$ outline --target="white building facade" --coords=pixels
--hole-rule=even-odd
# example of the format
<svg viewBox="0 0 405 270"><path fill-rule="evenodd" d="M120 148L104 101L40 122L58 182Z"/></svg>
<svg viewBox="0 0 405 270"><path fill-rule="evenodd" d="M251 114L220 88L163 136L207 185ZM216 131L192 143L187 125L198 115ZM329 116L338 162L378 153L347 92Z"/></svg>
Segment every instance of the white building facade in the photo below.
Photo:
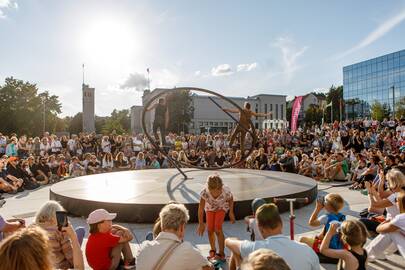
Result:
<svg viewBox="0 0 405 270"><path fill-rule="evenodd" d="M220 132L228 132L237 124L234 119L238 120L238 114L231 114L233 119L214 103L218 103L223 108L235 108L232 104L227 101L214 96L210 96L193 94L192 99L194 110L193 116L189 128L189 132L195 134ZM251 110L255 112L262 113L272 112L272 116L262 117L253 117L252 121L256 129L280 129L287 126L286 115L286 96L282 95L277 95L262 94L248 97L226 97L242 107L245 102L249 102L251 106ZM142 132L141 118L142 116L143 106L131 106L131 127L133 132ZM143 105L152 97L168 89L156 89L151 92L145 91L143 97ZM151 130L154 117L152 112L147 112L145 120L148 129Z"/></svg>

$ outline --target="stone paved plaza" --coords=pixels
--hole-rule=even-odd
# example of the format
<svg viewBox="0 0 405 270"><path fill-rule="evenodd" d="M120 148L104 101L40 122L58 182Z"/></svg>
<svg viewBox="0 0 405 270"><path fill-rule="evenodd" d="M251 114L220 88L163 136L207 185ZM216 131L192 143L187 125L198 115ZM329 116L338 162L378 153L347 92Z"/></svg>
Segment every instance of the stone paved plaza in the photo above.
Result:
<svg viewBox="0 0 405 270"><path fill-rule="evenodd" d="M31 192L26 191L11 197L7 195L6 204L0 209L0 213L3 217L8 218L17 217L26 219L28 224L32 223L35 211L46 201L49 199L49 186L47 186ZM334 187L330 184L319 183L318 188L318 195L325 195L328 193L338 193L344 197L346 203L342 213L346 214L348 219L357 218L360 211L368 206L367 196L362 195L357 191L352 191L345 187ZM296 239L304 235L313 235L319 232L321 229L315 230L307 226L307 222L314 207L314 203L296 211L295 229L296 233ZM204 254L208 254L209 248L208 240L206 235L201 238L195 234L196 224L187 224L187 232L185 240L190 241ZM370 263L368 269L405 269L405 260L397 254L389 256L389 261L378 261L374 263ZM249 235L246 231L246 227L243 221L239 220L234 225L226 221L224 225L224 231L227 237L237 237L241 239L248 239ZM139 242L143 241L147 232L151 230L152 224L121 224L132 229L136 237L132 242L132 248L136 251ZM88 230L84 218L76 217L71 217L70 220L74 226L83 226ZM289 234L288 213L283 213L282 216L284 223L284 233ZM336 269L336 265L330 265L324 264L321 269Z"/></svg>

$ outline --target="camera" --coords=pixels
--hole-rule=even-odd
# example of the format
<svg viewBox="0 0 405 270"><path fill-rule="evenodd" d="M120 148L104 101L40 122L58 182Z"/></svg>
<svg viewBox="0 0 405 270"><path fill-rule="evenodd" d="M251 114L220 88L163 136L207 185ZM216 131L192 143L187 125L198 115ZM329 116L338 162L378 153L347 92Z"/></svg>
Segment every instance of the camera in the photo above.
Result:
<svg viewBox="0 0 405 270"><path fill-rule="evenodd" d="M324 206L325 204L325 196L319 196L317 199L317 200L320 204Z"/></svg>

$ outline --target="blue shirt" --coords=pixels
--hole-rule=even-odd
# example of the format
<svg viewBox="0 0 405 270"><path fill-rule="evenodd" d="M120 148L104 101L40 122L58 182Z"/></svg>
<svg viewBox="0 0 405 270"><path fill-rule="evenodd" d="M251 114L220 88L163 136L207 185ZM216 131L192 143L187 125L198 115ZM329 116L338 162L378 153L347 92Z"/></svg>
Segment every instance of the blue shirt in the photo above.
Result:
<svg viewBox="0 0 405 270"><path fill-rule="evenodd" d="M319 260L316 254L310 247L305 244L294 241L283 235L279 234L279 235L270 236L263 240L254 242L246 240L242 242L240 250L241 257L245 258L254 251L262 248L269 249L273 251L283 258L292 270L320 270L320 265Z"/></svg>

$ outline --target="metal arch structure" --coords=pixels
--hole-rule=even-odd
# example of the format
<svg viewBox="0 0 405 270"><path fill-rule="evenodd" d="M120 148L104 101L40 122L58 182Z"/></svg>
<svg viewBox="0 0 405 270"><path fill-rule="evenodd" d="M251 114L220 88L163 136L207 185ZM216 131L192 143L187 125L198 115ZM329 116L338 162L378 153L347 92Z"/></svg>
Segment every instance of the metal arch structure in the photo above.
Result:
<svg viewBox="0 0 405 270"><path fill-rule="evenodd" d="M248 154L242 153L242 157L240 161L233 163L220 167L202 167L176 160L170 157L164 148L162 148L156 143L155 138L151 137L146 127L145 117L147 110L153 102L161 97L170 93L181 91L194 91L206 93L220 98L228 102L235 107L242 113L242 108L237 104L233 101L224 96L213 91L201 88L193 87L179 87L177 88L169 89L155 96L148 101L144 107L142 113L142 117L141 122L144 133L155 149L163 154L168 160L171 163L181 172L183 176L187 179L187 177L181 169L179 165L184 167L200 169L205 170L215 170L228 168L237 166L238 165L245 161L248 156L253 152L257 139L254 126L251 120L249 120L250 129L244 129L252 136L252 143L250 148ZM240 122L231 116L231 118L240 125ZM219 106L218 104L215 105Z"/></svg>

